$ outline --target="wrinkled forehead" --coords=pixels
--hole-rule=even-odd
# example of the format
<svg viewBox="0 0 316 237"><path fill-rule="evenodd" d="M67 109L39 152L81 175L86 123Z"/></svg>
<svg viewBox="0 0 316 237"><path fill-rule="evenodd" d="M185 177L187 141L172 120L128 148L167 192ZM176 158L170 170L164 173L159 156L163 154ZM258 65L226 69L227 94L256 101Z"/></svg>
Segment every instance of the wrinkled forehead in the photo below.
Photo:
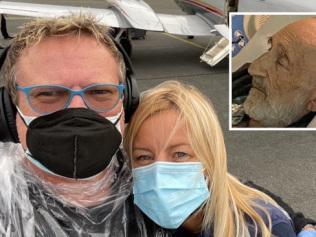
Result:
<svg viewBox="0 0 316 237"><path fill-rule="evenodd" d="M278 52L277 57L284 55L288 58L290 64L295 65L294 69L301 70L305 70L310 73L316 73L316 18L309 18L307 19L301 20L291 24L285 27L277 33L272 37L272 49Z"/></svg>
<svg viewBox="0 0 316 237"><path fill-rule="evenodd" d="M316 47L316 18L309 18L307 19L303 19L288 25L272 36L272 43L281 43L285 45L286 46L299 46L299 48L304 47L312 47L310 48Z"/></svg>
<svg viewBox="0 0 316 237"><path fill-rule="evenodd" d="M259 29L239 54L232 59L232 71L234 72L246 65L252 63L256 59L271 50L271 46L277 46L280 42L286 48L293 47L292 53L298 54L300 49L306 52L308 49L315 50L316 42L316 18L304 15L288 15L276 15L270 17L268 21Z"/></svg>

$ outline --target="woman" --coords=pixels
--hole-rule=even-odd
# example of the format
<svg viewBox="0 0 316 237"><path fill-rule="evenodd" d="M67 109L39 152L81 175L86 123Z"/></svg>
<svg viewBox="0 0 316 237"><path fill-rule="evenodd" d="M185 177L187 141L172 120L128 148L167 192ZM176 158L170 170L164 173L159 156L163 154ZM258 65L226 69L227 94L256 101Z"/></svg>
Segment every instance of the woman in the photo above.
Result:
<svg viewBox="0 0 316 237"><path fill-rule="evenodd" d="M236 236L261 236L266 237L270 236L289 237L295 236L289 217L271 198L263 193L244 185L227 172L227 164L226 151L222 132L216 115L207 98L194 88L175 81L163 83L145 93L137 110L127 128L124 147L132 159L134 182L134 202L147 216L163 227L177 230L175 236L186 236L190 233L196 233L201 236L231 237Z"/></svg>

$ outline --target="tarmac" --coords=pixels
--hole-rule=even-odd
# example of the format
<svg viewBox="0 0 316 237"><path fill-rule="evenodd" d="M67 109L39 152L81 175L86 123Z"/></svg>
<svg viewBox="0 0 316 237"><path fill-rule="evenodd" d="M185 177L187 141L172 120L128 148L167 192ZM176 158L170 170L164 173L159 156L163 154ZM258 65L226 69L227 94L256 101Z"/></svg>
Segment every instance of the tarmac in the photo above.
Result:
<svg viewBox="0 0 316 237"><path fill-rule="evenodd" d="M132 40L133 49L132 60L141 92L167 80L176 80L194 85L210 98L216 110L224 132L228 156L228 171L243 181L250 180L279 196L295 210L304 213L307 217L316 218L316 133L312 131L228 131L229 105L229 89L228 58L224 60L215 67L211 67L204 63L200 62L199 57L203 52L203 48L207 46L214 39L199 37L189 40L185 37L174 37L167 34L154 32L147 32L145 40ZM147 2L159 13L183 13L172 0L156 1L148 0ZM51 4L65 4L82 5L94 7L103 7L103 1L62 1L45 1ZM18 18L12 18L9 27L15 27L23 21Z"/></svg>

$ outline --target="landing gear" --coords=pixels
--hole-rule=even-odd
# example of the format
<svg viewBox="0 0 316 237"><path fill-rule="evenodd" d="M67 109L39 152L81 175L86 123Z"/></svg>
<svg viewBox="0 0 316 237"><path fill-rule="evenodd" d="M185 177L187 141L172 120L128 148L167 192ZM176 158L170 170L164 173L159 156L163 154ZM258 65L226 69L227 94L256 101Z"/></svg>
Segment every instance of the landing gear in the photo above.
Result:
<svg viewBox="0 0 316 237"><path fill-rule="evenodd" d="M146 35L146 30L134 29L130 29L130 38L133 40L144 40Z"/></svg>
<svg viewBox="0 0 316 237"><path fill-rule="evenodd" d="M119 41L122 46L129 57L131 57L132 53L132 46L131 41L127 38L121 38L120 41Z"/></svg>
<svg viewBox="0 0 316 237"><path fill-rule="evenodd" d="M119 42L126 52L129 57L131 57L133 49L131 40L138 40L145 39L146 34L146 30L132 29L128 29L112 28L111 34L116 41Z"/></svg>
<svg viewBox="0 0 316 237"><path fill-rule="evenodd" d="M226 0L225 3L224 9L225 15L225 22L228 26L229 24L229 12L237 12L238 10L238 8L239 0Z"/></svg>
<svg viewBox="0 0 316 237"><path fill-rule="evenodd" d="M5 16L2 14L1 15L1 32L5 40L6 39L12 39L13 37L9 35L7 28L7 25Z"/></svg>
<svg viewBox="0 0 316 237"><path fill-rule="evenodd" d="M13 37L9 35L7 28L7 25L5 16L2 13L1 16L1 25L0 23L1 29L1 33L4 39L12 39ZM1 44L0 45L0 49L2 49L6 47L7 46L5 46Z"/></svg>
<svg viewBox="0 0 316 237"><path fill-rule="evenodd" d="M111 29L113 29L111 33L114 39L121 44L121 45L129 57L131 57L132 53L132 46L131 41L128 30L127 29L113 28Z"/></svg>

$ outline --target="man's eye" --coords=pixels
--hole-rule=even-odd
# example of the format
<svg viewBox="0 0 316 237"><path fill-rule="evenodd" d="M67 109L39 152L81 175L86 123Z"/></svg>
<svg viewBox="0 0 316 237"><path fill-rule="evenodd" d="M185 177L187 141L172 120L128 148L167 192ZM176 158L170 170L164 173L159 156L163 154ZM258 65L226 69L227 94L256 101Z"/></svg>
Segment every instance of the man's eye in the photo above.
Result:
<svg viewBox="0 0 316 237"><path fill-rule="evenodd" d="M112 94L113 92L109 90L94 90L93 93L96 94Z"/></svg>
<svg viewBox="0 0 316 237"><path fill-rule="evenodd" d="M269 52L271 50L273 46L273 42L272 37L269 37L267 43Z"/></svg>
<svg viewBox="0 0 316 237"><path fill-rule="evenodd" d="M278 66L280 66L286 69L289 69L289 66L290 62L288 57L287 52L284 46L282 45L278 45L278 51L277 51L278 53L276 62Z"/></svg>
<svg viewBox="0 0 316 237"><path fill-rule="evenodd" d="M287 69L289 65L289 61L286 55L282 55L277 61L278 64L283 67Z"/></svg>
<svg viewBox="0 0 316 237"><path fill-rule="evenodd" d="M62 96L67 93L66 92L57 90L43 90L39 91L35 91L31 93L31 96L35 98L42 97L49 97Z"/></svg>
<svg viewBox="0 0 316 237"><path fill-rule="evenodd" d="M54 91L47 91L45 92L41 92L36 95L39 96L54 96L59 94Z"/></svg>
<svg viewBox="0 0 316 237"><path fill-rule="evenodd" d="M114 93L110 90L105 90L97 89L95 90L89 90L87 93L91 95L110 95Z"/></svg>

